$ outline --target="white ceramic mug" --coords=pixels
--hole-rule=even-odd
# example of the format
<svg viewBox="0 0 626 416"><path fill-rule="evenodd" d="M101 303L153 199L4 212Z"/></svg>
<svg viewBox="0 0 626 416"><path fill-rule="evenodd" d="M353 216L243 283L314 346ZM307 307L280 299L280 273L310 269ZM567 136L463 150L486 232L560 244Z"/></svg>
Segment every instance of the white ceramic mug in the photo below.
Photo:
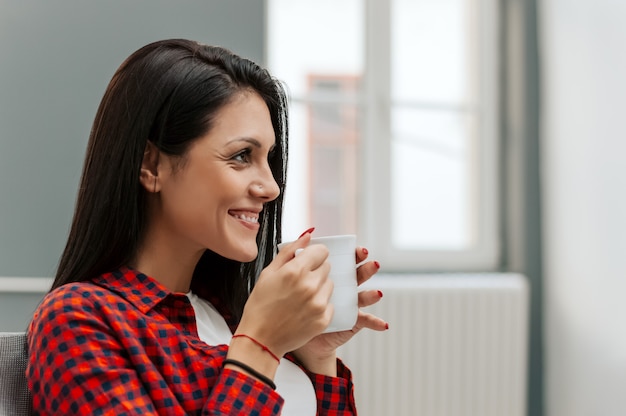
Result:
<svg viewBox="0 0 626 416"><path fill-rule="evenodd" d="M358 289L356 271L356 259L355 255L356 245L356 235L336 235L334 236L328 236L312 238L309 244L324 244L328 249L330 266L329 278L334 282L334 288L329 302L333 305L334 311L333 316L329 325L323 333L335 332L352 329L356 322L358 317ZM279 249L284 245L289 243L283 243L279 245Z"/></svg>

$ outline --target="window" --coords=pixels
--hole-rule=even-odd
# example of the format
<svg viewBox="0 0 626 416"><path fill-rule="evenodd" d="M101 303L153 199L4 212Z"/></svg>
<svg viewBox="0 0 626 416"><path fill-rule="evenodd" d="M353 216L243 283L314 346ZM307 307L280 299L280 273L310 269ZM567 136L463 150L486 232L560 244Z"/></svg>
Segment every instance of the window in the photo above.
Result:
<svg viewBox="0 0 626 416"><path fill-rule="evenodd" d="M497 128L499 121L497 110L498 85L497 0L268 0L268 65L273 73L287 84L291 100L291 130L289 175L285 213L285 238L294 238L310 226L317 226L316 235L355 233L389 271L443 270L488 270L496 267L499 253L498 210Z"/></svg>
<svg viewBox="0 0 626 416"><path fill-rule="evenodd" d="M358 123L356 105L332 101L327 103L311 103L309 107L307 139L308 143L309 175L310 180L309 193L310 198L307 205L309 209L310 224L315 224L317 231L321 235L355 233L357 229L357 219L354 213L358 211L357 202L357 153ZM355 97L358 90L358 78L349 76L335 75L322 75L310 74L308 91L312 96L347 97Z"/></svg>

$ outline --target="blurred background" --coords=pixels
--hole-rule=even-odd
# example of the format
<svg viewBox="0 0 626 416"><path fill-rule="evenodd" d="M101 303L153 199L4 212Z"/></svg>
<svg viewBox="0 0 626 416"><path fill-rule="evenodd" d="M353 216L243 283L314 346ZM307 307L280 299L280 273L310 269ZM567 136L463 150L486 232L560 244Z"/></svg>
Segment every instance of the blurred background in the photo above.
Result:
<svg viewBox="0 0 626 416"><path fill-rule="evenodd" d="M153 40L178 37L224 46L265 66L288 87L291 102L289 179L286 195L284 239L294 238L311 225L318 235L353 233L383 266L371 285L384 289L386 305L373 310L391 322L391 330L383 334L360 334L342 353L354 372L360 415L479 416L609 416L626 414L626 195L626 128L623 113L626 109L626 3L621 0L249 0L164 1L0 0L0 331L24 331L35 307L49 286L68 232L90 127L100 99L114 71L129 54Z"/></svg>

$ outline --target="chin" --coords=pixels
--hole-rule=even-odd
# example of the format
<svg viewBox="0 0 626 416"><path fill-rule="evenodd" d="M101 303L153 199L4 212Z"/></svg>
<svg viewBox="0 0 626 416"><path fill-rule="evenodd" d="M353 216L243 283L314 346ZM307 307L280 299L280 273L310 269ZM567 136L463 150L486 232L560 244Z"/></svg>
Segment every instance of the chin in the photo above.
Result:
<svg viewBox="0 0 626 416"><path fill-rule="evenodd" d="M257 258L258 254L258 249L255 244L254 248L246 247L241 247L225 253L219 253L224 257L225 257L234 261L245 263L253 261Z"/></svg>
<svg viewBox="0 0 626 416"><path fill-rule="evenodd" d="M213 251L223 257L238 262L247 263L256 259L258 255L258 246L255 237L251 237L249 233L242 235L234 233L230 233L224 232L220 238L215 238L210 241L205 242L207 248Z"/></svg>
<svg viewBox="0 0 626 416"><path fill-rule="evenodd" d="M245 262L250 262L255 260L258 256L258 249L255 249L254 252L250 252L246 254L247 253L242 253L242 260L240 260L238 261Z"/></svg>

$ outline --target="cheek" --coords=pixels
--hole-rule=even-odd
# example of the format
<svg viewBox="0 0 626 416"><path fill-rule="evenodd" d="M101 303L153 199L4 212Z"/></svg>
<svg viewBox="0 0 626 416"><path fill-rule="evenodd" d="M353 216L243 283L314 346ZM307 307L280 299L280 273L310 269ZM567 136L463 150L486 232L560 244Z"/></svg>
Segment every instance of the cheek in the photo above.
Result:
<svg viewBox="0 0 626 416"><path fill-rule="evenodd" d="M162 193L162 202L164 214L172 222L178 226L189 229L189 227L199 226L209 218L213 216L214 206L213 207L214 199L211 194L210 190L195 186L184 183L173 184L170 189Z"/></svg>
<svg viewBox="0 0 626 416"><path fill-rule="evenodd" d="M247 184L250 178L240 173L216 169L190 169L185 172L184 177L180 177L163 190L162 196L164 207L167 211L166 215L189 231L189 227L195 226L204 228L207 226L216 227L227 218L229 209L239 206L247 188Z"/></svg>

